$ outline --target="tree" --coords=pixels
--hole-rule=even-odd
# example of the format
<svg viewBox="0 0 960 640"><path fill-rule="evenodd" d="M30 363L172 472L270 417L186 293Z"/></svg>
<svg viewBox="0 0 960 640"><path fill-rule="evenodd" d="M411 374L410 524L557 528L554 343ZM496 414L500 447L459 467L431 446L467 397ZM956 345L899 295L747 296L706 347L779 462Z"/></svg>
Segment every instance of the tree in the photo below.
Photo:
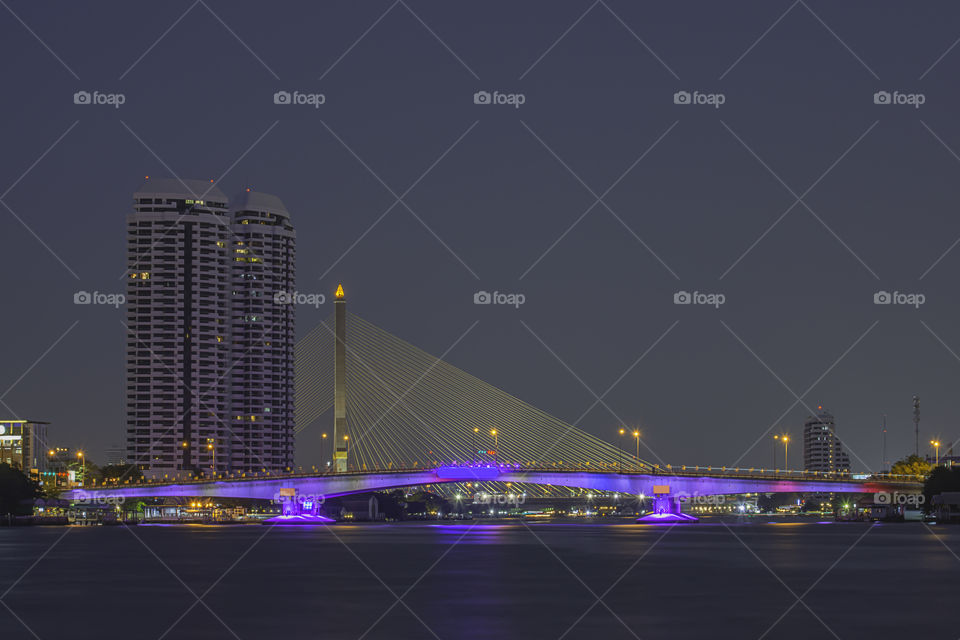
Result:
<svg viewBox="0 0 960 640"><path fill-rule="evenodd" d="M3 462L0 466L0 515L31 515L33 511L33 501L37 498L42 496L43 492L37 483L31 480L18 469L14 468Z"/></svg>
<svg viewBox="0 0 960 640"><path fill-rule="evenodd" d="M927 476L933 468L933 465L927 462L922 458L912 454L892 464L891 473L899 475Z"/></svg>
<svg viewBox="0 0 960 640"><path fill-rule="evenodd" d="M106 465L100 469L103 481L108 482L124 482L128 480L135 482L143 478L143 473L138 469L136 465L128 464L117 464L115 465Z"/></svg>
<svg viewBox="0 0 960 640"><path fill-rule="evenodd" d="M932 504L932 497L944 492L955 492L960 491L960 468L952 467L937 466L932 472L925 482L923 492L925 499L925 504L928 511Z"/></svg>

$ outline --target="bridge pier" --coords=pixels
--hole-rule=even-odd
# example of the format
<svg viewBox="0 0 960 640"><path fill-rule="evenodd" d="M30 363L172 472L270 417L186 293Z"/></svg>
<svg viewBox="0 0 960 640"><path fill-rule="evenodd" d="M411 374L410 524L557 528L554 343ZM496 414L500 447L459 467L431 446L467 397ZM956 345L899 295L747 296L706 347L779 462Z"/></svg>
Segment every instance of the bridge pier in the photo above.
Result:
<svg viewBox="0 0 960 640"><path fill-rule="evenodd" d="M698 522L698 517L682 513L682 502L679 497L671 495L669 486L663 485L654 485L653 508L651 512L644 515L637 519L637 523L681 523Z"/></svg>
<svg viewBox="0 0 960 640"><path fill-rule="evenodd" d="M331 518L319 514L323 503L322 498L315 496L301 496L297 488L281 488L276 498L281 504L281 515L264 520L264 524L282 524L286 525L293 524L297 525L310 524L328 524L336 521Z"/></svg>

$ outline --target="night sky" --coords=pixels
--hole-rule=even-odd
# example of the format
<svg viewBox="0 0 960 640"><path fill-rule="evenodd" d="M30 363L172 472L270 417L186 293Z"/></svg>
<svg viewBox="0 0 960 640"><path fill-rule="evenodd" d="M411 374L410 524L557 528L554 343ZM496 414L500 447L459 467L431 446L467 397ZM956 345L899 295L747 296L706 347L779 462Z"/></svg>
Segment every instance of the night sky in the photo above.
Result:
<svg viewBox="0 0 960 640"><path fill-rule="evenodd" d="M960 302L957 295L960 166L959 7L955 2L622 2L224 2L2 2L0 8L0 60L3 82L0 170L1 412L52 422L53 444L87 448L93 461L122 440L123 312L108 306L73 304L75 291L123 292L126 216L144 176L213 179L230 196L248 187L281 196L298 231L298 290L329 294L343 280L353 312L438 356L459 339L447 361L560 418L574 423L600 396L604 397L577 425L611 441L622 421L643 431L647 458L687 464L770 466L773 433L791 433L791 466L799 467L802 420L820 404L831 410L857 470L881 464L881 415L887 414L889 460L913 451L912 394L922 396L921 443L960 438ZM478 290L524 294L523 307L473 304ZM673 304L677 291L724 294L722 307ZM922 293L923 306L873 304L876 291ZM333 311L329 304L297 312L300 337ZM321 106L273 103L277 91L325 95ZM122 106L73 103L77 91L124 95ZM474 104L477 91L524 95L523 105ZM674 104L677 91L723 95L723 105ZM313 429L302 435L298 462L315 460ZM907 100L924 104L875 104L878 90Z"/></svg>

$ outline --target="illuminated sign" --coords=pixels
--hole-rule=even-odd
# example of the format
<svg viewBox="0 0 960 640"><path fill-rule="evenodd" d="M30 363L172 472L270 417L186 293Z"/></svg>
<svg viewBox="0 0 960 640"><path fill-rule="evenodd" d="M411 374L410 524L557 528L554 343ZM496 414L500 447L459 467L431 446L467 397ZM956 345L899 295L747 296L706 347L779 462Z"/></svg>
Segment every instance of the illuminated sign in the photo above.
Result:
<svg viewBox="0 0 960 640"><path fill-rule="evenodd" d="M0 435L4 435L6 432L6 428L7 428L4 424L0 424Z"/></svg>
<svg viewBox="0 0 960 640"><path fill-rule="evenodd" d="M670 494L670 489L669 485L653 485L653 495Z"/></svg>
<svg viewBox="0 0 960 640"><path fill-rule="evenodd" d="M297 493L297 488L280 488L279 495L282 497L296 497Z"/></svg>

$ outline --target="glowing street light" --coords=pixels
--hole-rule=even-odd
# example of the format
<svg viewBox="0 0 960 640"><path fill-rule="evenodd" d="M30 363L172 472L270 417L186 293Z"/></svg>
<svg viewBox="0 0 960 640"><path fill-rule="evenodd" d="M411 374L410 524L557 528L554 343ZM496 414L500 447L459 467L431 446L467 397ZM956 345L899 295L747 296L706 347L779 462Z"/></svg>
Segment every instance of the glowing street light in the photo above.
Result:
<svg viewBox="0 0 960 640"><path fill-rule="evenodd" d="M497 460L498 450L498 431L495 429L491 429L490 433L494 438L495 444L494 449L494 453L493 457L495 462Z"/></svg>
<svg viewBox="0 0 960 640"><path fill-rule="evenodd" d="M934 440L933 440L929 443L934 446L936 454L936 466L939 466L939 449L941 445L940 441Z"/></svg>
<svg viewBox="0 0 960 640"><path fill-rule="evenodd" d="M639 430L634 430L632 434L636 441L636 457L639 465L639 448L640 434Z"/></svg>
<svg viewBox="0 0 960 640"><path fill-rule="evenodd" d="M789 469L788 449L789 437L788 435L783 435L781 438L785 448L785 469Z"/></svg>

